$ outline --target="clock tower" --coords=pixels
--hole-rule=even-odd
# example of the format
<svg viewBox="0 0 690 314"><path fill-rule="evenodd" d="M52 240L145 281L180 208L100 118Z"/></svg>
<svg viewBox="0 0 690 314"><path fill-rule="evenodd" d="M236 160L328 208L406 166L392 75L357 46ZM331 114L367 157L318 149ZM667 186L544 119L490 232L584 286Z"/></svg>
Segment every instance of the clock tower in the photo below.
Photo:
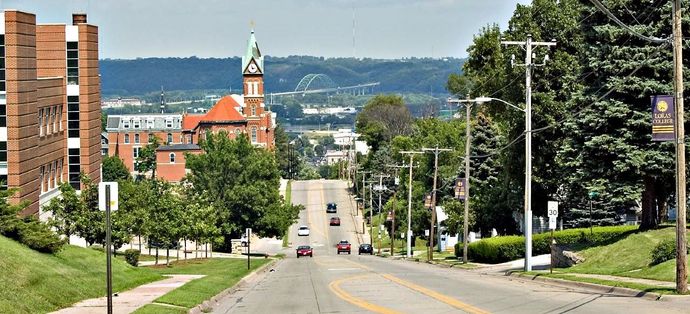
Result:
<svg viewBox="0 0 690 314"><path fill-rule="evenodd" d="M255 119L259 119L264 114L264 84L263 80L264 68L263 56L262 56L255 38L254 31L252 29L248 43L246 52L242 59L243 88L244 104L242 108L242 113L248 120Z"/></svg>

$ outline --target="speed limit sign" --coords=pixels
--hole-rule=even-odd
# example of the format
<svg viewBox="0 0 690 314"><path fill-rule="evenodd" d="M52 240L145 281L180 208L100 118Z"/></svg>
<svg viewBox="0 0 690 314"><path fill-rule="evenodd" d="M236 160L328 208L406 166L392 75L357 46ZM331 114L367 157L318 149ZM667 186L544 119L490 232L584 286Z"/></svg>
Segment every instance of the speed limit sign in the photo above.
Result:
<svg viewBox="0 0 690 314"><path fill-rule="evenodd" d="M558 202L554 201L549 201L547 205L547 212L549 219L549 229L553 230L556 229L557 220L558 214Z"/></svg>

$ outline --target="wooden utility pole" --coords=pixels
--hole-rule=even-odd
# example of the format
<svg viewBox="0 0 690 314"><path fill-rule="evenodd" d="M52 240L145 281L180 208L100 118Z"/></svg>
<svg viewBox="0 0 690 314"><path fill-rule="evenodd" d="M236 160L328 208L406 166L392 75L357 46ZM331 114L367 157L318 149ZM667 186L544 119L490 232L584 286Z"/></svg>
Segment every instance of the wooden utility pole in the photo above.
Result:
<svg viewBox="0 0 690 314"><path fill-rule="evenodd" d="M378 253L380 256L381 252L381 227L383 223L381 214L382 212L382 195L385 189L384 189L383 185L383 181L382 181L384 177L388 177L388 175L380 174L378 174L379 180L379 184L377 189L376 189L379 195L378 198L378 207L379 221L378 240L379 238ZM372 224L373 226L373 221Z"/></svg>
<svg viewBox="0 0 690 314"><path fill-rule="evenodd" d="M438 161L439 154L444 151L452 151L452 149L440 148L437 146L434 148L422 148L422 151L427 152L431 152L435 155L434 164L434 175L433 179L432 202L432 216L430 230L429 241L429 260L433 262L434 238L434 229L436 222L436 197L437 189Z"/></svg>
<svg viewBox="0 0 690 314"><path fill-rule="evenodd" d="M411 231L411 218L412 196L412 176L413 158L415 154L421 154L424 152L416 151L400 151L401 154L406 154L410 156L409 167L408 192L408 205L407 222L406 241L407 239L406 250L406 257L412 257L412 249L411 242L412 238Z"/></svg>
<svg viewBox="0 0 690 314"><path fill-rule="evenodd" d="M688 292L687 284L688 276L687 272L686 215L686 174L685 159L684 128L684 109L683 92L684 88L683 77L682 51L683 45L683 37L681 20L681 0L674 0L673 7L673 38L674 72L674 91L676 111L676 191L676 206L677 210L676 227L676 289L679 294L684 294Z"/></svg>
<svg viewBox="0 0 690 314"><path fill-rule="evenodd" d="M397 201L396 203L397 197L397 188L396 191L393 196L393 203L392 208L393 206L392 214L391 235L391 245L390 243L391 249L391 256L395 255L394 254L395 230L396 217ZM386 165L387 167L398 168L398 169L403 168L407 168L407 166L405 165Z"/></svg>

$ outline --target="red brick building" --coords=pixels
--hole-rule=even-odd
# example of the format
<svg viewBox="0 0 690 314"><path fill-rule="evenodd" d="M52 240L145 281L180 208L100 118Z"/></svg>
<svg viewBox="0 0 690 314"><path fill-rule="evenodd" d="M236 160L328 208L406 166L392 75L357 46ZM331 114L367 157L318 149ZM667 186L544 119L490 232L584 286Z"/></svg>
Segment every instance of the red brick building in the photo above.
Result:
<svg viewBox="0 0 690 314"><path fill-rule="evenodd" d="M96 181L100 182L100 82L98 72L98 30L96 26L88 25L84 14L74 14L71 25L57 24L37 25L35 15L13 10L0 11L0 98L0 179L10 188L19 189L12 202L27 201L30 206L21 214L34 215L39 213L40 207L58 194L58 183L67 182L80 190L79 173L83 172Z"/></svg>
<svg viewBox="0 0 690 314"><path fill-rule="evenodd" d="M187 172L185 165L185 153L197 154L202 152L197 144L210 132L214 133L225 131L231 139L241 135L246 136L256 145L270 149L274 146L275 115L266 108L264 102L264 85L263 81L264 69L263 59L252 31L248 42L247 51L242 61L243 85L243 95L228 95L223 97L205 114L146 114L110 115L107 120L108 144L108 155L118 155L132 172L140 149L147 144L150 137L155 135L164 142L157 151L157 176L172 182L179 182Z"/></svg>

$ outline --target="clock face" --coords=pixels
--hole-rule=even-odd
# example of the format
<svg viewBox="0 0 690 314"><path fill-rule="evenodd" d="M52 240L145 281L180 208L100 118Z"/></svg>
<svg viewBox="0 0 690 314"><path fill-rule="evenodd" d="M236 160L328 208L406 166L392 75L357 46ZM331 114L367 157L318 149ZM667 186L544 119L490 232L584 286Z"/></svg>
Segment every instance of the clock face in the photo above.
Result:
<svg viewBox="0 0 690 314"><path fill-rule="evenodd" d="M258 67L253 63L251 63L248 67L248 72L252 73L256 73L258 69Z"/></svg>

